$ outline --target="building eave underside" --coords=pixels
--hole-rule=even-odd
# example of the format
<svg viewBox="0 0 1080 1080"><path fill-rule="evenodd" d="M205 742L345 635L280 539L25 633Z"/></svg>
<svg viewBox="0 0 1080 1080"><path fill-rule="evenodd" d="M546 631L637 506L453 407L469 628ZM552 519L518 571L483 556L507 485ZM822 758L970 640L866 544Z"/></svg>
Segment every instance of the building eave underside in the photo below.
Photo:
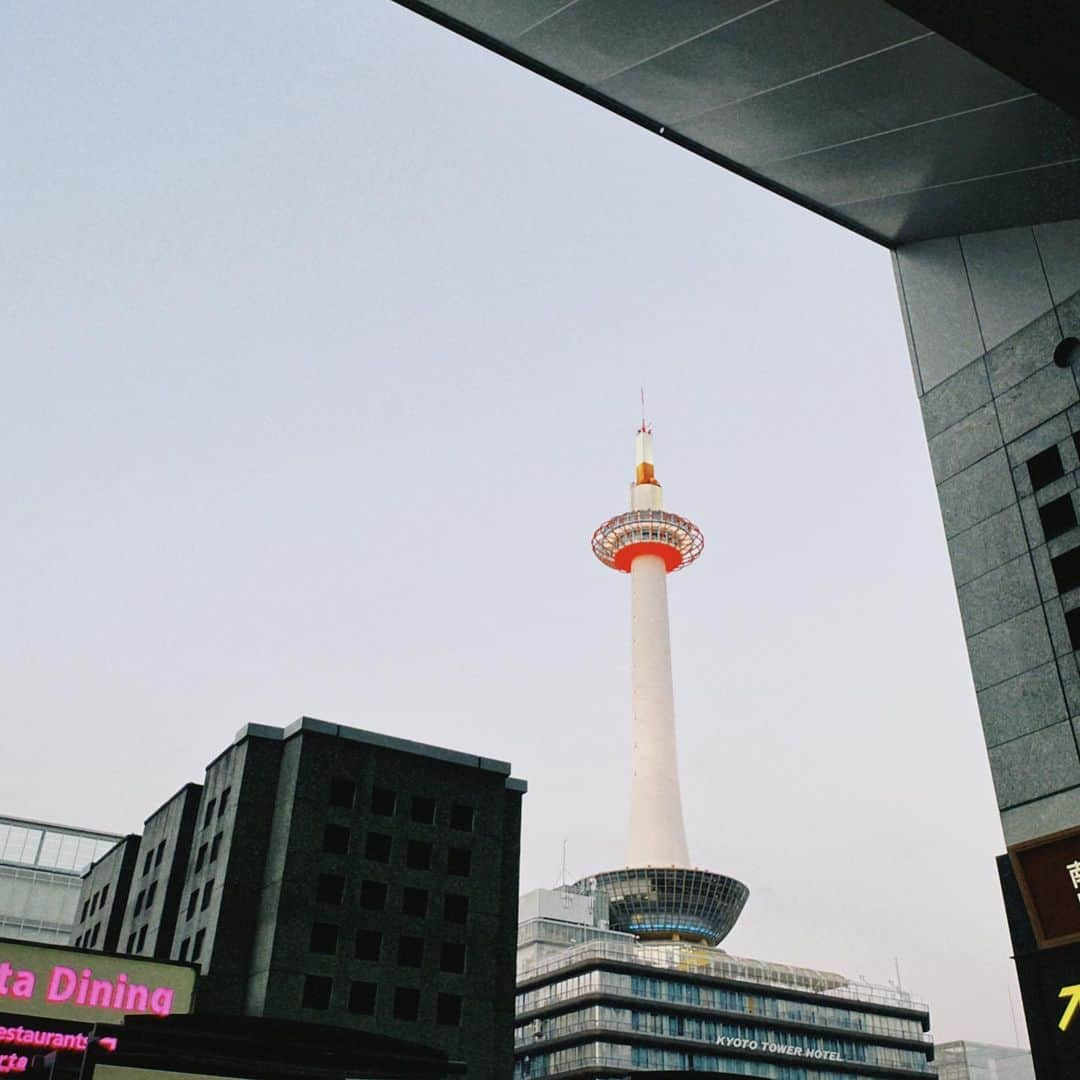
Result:
<svg viewBox="0 0 1080 1080"><path fill-rule="evenodd" d="M1072 45L1080 36L1080 9L1051 1L959 0L946 6L927 0L731 0L671 5L669 0L395 0L405 6L674 143L878 243L893 247L917 240L1080 217L1080 80L1076 80Z"/></svg>

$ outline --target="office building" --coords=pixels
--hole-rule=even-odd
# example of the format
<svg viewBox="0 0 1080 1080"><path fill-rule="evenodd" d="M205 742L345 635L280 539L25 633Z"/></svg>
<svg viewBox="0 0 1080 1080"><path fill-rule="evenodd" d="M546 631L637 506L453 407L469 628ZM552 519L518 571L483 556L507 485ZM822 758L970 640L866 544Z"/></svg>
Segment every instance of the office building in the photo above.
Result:
<svg viewBox="0 0 1080 1080"><path fill-rule="evenodd" d="M1030 1050L964 1041L955 1041L936 1045L935 1056L939 1080L1035 1080L1035 1074Z"/></svg>
<svg viewBox="0 0 1080 1080"><path fill-rule="evenodd" d="M88 866L114 846L122 838L111 834L5 816L0 818L0 936L54 944L66 944L78 914L82 875Z"/></svg>
<svg viewBox="0 0 1080 1080"><path fill-rule="evenodd" d="M108 887L110 903L124 904L121 952L166 958L198 965L201 972L197 1009L200 1013L307 1021L381 1034L430 1047L465 1063L469 1078L507 1077L512 1067L514 968L521 802L526 787L503 762L304 718L285 729L249 724L207 767L202 785L187 786L147 820L126 893L119 874L107 883L100 864L84 881L83 904Z"/></svg>

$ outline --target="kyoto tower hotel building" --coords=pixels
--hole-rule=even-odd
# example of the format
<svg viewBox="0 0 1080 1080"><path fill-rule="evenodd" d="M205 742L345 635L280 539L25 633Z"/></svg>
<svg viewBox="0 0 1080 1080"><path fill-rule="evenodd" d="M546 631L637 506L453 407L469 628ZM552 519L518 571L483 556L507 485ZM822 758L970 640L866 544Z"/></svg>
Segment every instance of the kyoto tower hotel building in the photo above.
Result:
<svg viewBox="0 0 1080 1080"><path fill-rule="evenodd" d="M592 549L603 564L630 576L632 600L632 778L629 846L627 867L599 873L557 890L537 890L522 897L519 909L517 993L515 1004L515 1080L555 1077L580 1080L697 1073L776 1080L922 1080L932 1074L928 1010L897 987L877 987L830 972L731 956L717 947L734 925L748 898L748 888L734 878L691 867L686 841L677 764L666 576L693 563L703 550L703 534L692 521L666 510L655 472L651 432L644 422L635 439L636 462L629 511L607 520L593 535Z"/></svg>

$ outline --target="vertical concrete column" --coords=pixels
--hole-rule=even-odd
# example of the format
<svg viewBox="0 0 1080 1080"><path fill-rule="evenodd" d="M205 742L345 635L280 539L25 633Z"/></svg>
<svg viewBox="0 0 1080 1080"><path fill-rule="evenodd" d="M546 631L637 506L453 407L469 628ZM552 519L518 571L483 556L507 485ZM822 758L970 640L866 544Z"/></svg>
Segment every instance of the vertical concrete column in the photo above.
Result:
<svg viewBox="0 0 1080 1080"><path fill-rule="evenodd" d="M677 765L667 587L667 571L663 558L645 553L636 557L631 564L632 600L632 765L631 814L628 866L689 866Z"/></svg>
<svg viewBox="0 0 1080 1080"><path fill-rule="evenodd" d="M1060 222L921 242L899 248L893 256L897 282L980 713L1006 842L1017 843L1080 824L1080 591L1080 363L1055 363L1055 350L1068 336L1080 337L1080 222Z"/></svg>

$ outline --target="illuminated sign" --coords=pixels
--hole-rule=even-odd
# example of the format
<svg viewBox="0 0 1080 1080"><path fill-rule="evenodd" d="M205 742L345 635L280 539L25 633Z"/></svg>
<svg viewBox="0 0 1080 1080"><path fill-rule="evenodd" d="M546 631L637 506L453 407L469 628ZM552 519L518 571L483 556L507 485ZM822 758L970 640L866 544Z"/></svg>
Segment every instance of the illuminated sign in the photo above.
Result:
<svg viewBox="0 0 1080 1080"><path fill-rule="evenodd" d="M1038 945L1043 948L1080 941L1080 827L1009 847L1009 856Z"/></svg>
<svg viewBox="0 0 1080 1080"><path fill-rule="evenodd" d="M191 1011L195 980L195 969L186 966L51 947L0 939L0 1013L85 1021L117 1022L126 1014L147 1014L161 1017Z"/></svg>
<svg viewBox="0 0 1080 1080"><path fill-rule="evenodd" d="M736 1037L718 1036L715 1044L721 1047L797 1057L805 1059L835 1061L842 1061L840 1052L831 1051L769 1041Z"/></svg>
<svg viewBox="0 0 1080 1080"><path fill-rule="evenodd" d="M0 1046L16 1046L39 1052L81 1052L87 1050L88 1034L81 1032L63 1032L37 1029L23 1026L11 1027L0 1026ZM98 1040L98 1045L110 1052L115 1051L117 1044L116 1037L104 1037Z"/></svg>

